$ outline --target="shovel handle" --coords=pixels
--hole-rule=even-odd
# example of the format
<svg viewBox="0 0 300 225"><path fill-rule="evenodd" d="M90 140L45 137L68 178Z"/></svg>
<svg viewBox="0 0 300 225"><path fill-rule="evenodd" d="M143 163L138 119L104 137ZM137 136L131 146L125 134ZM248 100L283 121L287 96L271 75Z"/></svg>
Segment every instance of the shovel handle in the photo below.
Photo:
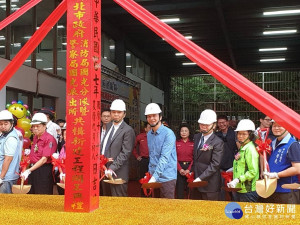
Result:
<svg viewBox="0 0 300 225"><path fill-rule="evenodd" d="M21 182L20 189L23 190L24 183L24 179L22 178L21 177Z"/></svg>

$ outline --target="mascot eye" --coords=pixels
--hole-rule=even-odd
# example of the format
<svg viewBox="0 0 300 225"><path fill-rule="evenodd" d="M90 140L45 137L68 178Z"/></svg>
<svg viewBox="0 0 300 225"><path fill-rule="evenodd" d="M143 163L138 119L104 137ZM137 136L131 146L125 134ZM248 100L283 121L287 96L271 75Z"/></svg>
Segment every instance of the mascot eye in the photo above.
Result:
<svg viewBox="0 0 300 225"><path fill-rule="evenodd" d="M14 110L16 110L16 107L14 107Z"/></svg>
<svg viewBox="0 0 300 225"><path fill-rule="evenodd" d="M23 108L20 109L23 111Z"/></svg>

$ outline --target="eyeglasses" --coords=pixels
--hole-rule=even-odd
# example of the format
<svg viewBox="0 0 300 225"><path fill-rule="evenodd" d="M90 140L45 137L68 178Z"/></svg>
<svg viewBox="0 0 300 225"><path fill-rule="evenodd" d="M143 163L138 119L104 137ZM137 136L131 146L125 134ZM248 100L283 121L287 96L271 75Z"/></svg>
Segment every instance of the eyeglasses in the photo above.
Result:
<svg viewBox="0 0 300 225"><path fill-rule="evenodd" d="M270 122L272 119L263 119L266 121Z"/></svg>

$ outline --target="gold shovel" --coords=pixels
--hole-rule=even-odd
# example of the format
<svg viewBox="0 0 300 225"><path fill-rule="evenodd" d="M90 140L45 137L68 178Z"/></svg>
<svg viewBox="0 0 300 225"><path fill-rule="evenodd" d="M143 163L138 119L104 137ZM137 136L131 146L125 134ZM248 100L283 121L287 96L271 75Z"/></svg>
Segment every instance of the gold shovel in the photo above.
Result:
<svg viewBox="0 0 300 225"><path fill-rule="evenodd" d="M12 193L17 194L26 194L30 191L31 187L31 185L24 185L24 180L25 179L21 178L21 185L13 185L12 188Z"/></svg>
<svg viewBox="0 0 300 225"><path fill-rule="evenodd" d="M65 177L62 177L63 183L56 183L58 186L64 189L65 189Z"/></svg>
<svg viewBox="0 0 300 225"><path fill-rule="evenodd" d="M188 187L190 188L194 188L203 187L207 185L208 183L208 181L200 181L196 182L192 182L188 183Z"/></svg>
<svg viewBox="0 0 300 225"><path fill-rule="evenodd" d="M103 180L104 182L112 184L122 184L126 183L126 181L120 178L116 179L113 179L112 175L110 174L108 174L108 178L110 179L106 180Z"/></svg>
<svg viewBox="0 0 300 225"><path fill-rule="evenodd" d="M285 189L289 189L294 190L300 189L300 184L298 183L293 183L291 184L283 184L281 187Z"/></svg>
<svg viewBox="0 0 300 225"><path fill-rule="evenodd" d="M264 198L268 198L270 196L275 192L277 185L277 179L271 179L264 175L264 179L256 181L256 191L258 195ZM264 150L263 154L264 158L264 171L265 173L268 172L267 169L266 152Z"/></svg>

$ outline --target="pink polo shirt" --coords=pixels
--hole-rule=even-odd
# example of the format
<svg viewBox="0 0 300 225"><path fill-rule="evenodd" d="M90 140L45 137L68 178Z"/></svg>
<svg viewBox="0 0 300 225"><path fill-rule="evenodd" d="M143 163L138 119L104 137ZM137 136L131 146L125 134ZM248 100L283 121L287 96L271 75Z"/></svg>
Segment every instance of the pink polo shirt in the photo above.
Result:
<svg viewBox="0 0 300 225"><path fill-rule="evenodd" d="M48 158L46 163L51 163L51 155L55 152L57 148L57 144L55 138L50 134L45 131L45 132L38 140L38 136L34 136L32 145L31 146L30 159L30 163L34 164L35 163L41 159L44 156Z"/></svg>

